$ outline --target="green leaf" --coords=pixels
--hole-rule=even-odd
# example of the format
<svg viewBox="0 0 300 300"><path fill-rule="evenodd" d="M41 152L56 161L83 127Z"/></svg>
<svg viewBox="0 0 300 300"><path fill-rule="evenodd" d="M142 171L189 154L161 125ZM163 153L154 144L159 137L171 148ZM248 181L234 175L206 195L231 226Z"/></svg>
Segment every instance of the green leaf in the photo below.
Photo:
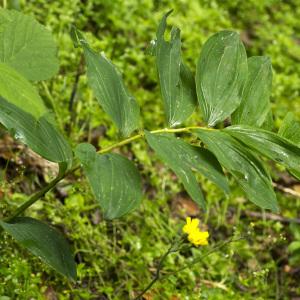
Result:
<svg viewBox="0 0 300 300"><path fill-rule="evenodd" d="M289 229L292 235L294 240L299 240L300 242L300 224L294 223L295 222L291 223L290 222Z"/></svg>
<svg viewBox="0 0 300 300"><path fill-rule="evenodd" d="M294 115L290 111L286 116L283 121L280 128L279 127L278 135L282 137L287 139L295 144L299 147L300 147L300 123L295 119ZM300 168L296 169L289 169L289 171L293 176L299 180L300 180Z"/></svg>
<svg viewBox="0 0 300 300"><path fill-rule="evenodd" d="M290 113L287 114L282 123L279 129L278 134L280 136L284 138L289 140L299 146L300 146L300 124L295 118L294 114L290 112Z"/></svg>
<svg viewBox="0 0 300 300"><path fill-rule="evenodd" d="M230 172L240 185L246 194L250 201L263 208L278 211L276 196L273 190L271 179L269 175L262 164L253 153L232 137L225 132L217 131L212 131L197 129L199 130L194 130L195 135L201 139L207 146L210 151L213 152L223 167Z"/></svg>
<svg viewBox="0 0 300 300"><path fill-rule="evenodd" d="M292 169L290 169L288 170L290 174L298 180L300 181L300 170L298 169L299 170Z"/></svg>
<svg viewBox="0 0 300 300"><path fill-rule="evenodd" d="M148 143L152 149L156 152L159 158L170 167L182 182L186 190L191 197L198 205L204 209L206 208L204 197L201 189L197 181L195 176L192 171L190 166L185 163L183 159L184 153L179 152L177 149L168 148L170 147L168 138L162 135L158 136L145 131L146 138Z"/></svg>
<svg viewBox="0 0 300 300"><path fill-rule="evenodd" d="M105 112L110 116L117 126L122 135L123 136L127 136L139 126L139 107L136 101L128 92L123 83L121 75L116 68L103 54L99 54L89 47L82 34L78 31L73 31L73 39L75 39L75 44L79 42L84 50L84 56L86 61L88 81L99 103Z"/></svg>
<svg viewBox="0 0 300 300"><path fill-rule="evenodd" d="M65 238L58 231L42 222L32 218L26 217L18 217L7 223L0 220L0 225L18 242L24 247L28 249L29 251L58 272L67 277L74 280L76 279L76 266L69 246Z"/></svg>
<svg viewBox="0 0 300 300"><path fill-rule="evenodd" d="M95 148L90 144L83 143L78 145L75 152L81 163L92 188L94 194L104 212L104 217L107 219L112 219L119 218L127 214L139 206L142 196L142 192L141 179L138 171L133 163L126 158L114 153L101 155L96 153Z"/></svg>
<svg viewBox="0 0 300 300"><path fill-rule="evenodd" d="M192 146L185 142L169 135L161 134L152 134L146 131L145 133L147 141L152 149L155 151L158 156L168 167L172 169L182 182L192 199L203 208L205 208L205 203L203 195L194 175L192 170L198 171L212 181L227 193L229 193L229 188L226 179L218 162L214 156L207 150L203 148Z"/></svg>
<svg viewBox="0 0 300 300"><path fill-rule="evenodd" d="M291 253L293 253L299 251L300 254L300 241L294 241L290 244L289 244L288 248L288 252Z"/></svg>
<svg viewBox="0 0 300 300"><path fill-rule="evenodd" d="M173 126L178 125L184 122L192 114L195 109L197 105L197 101L196 88L195 83L194 76L189 68L183 63L181 63L180 68L179 92L177 96L176 103L173 103L176 105L174 111L172 119L173 121L168 125Z"/></svg>
<svg viewBox="0 0 300 300"><path fill-rule="evenodd" d="M272 131L274 127L274 123L272 110L270 108L270 110L267 115L265 120L261 127L263 129L268 131Z"/></svg>
<svg viewBox="0 0 300 300"><path fill-rule="evenodd" d="M209 38L203 47L197 64L196 75L196 85L199 104L205 119L209 126L213 126L218 123L225 120L239 105L241 101L243 88L247 77L247 61L246 52L238 34L231 31L222 31Z"/></svg>
<svg viewBox="0 0 300 300"><path fill-rule="evenodd" d="M188 67L183 64L181 56L181 51L180 30L177 28L173 28L171 32L171 39L168 43L164 37L167 24L166 22L167 18L172 11L170 11L162 18L157 31L157 39L156 44L151 46L156 49L151 51L156 54L156 60L162 96L164 103L168 126L172 127L180 124L186 120L193 112L196 106L197 101L195 87L195 82L192 74Z"/></svg>
<svg viewBox="0 0 300 300"><path fill-rule="evenodd" d="M72 162L72 151L68 143L54 125L48 121L47 115L40 117L42 118L37 119L32 115L22 110L13 104L0 97L0 121L11 133L14 137L30 147L34 151L43 157L50 161L60 163L67 162L69 166Z"/></svg>
<svg viewBox="0 0 300 300"><path fill-rule="evenodd" d="M8 101L26 112L31 114L35 117L38 118L45 114L47 110L42 100L36 90L29 81L13 69L7 65L0 63L0 95Z"/></svg>
<svg viewBox="0 0 300 300"><path fill-rule="evenodd" d="M36 81L45 80L50 78L58 72L59 65L57 55L57 47L50 32L45 27L40 24L32 17L13 10L0 9L0 62L7 64L16 70L29 80Z"/></svg>
<svg viewBox="0 0 300 300"><path fill-rule="evenodd" d="M293 255L290 255L288 261L289 261L289 265L297 267L299 266L300 258L300 251L298 252L293 253Z"/></svg>
<svg viewBox="0 0 300 300"><path fill-rule="evenodd" d="M251 148L261 154L291 169L300 170L300 148L288 140L272 132L267 131L262 129L255 128L244 125L227 127L225 131Z"/></svg>
<svg viewBox="0 0 300 300"><path fill-rule="evenodd" d="M270 102L269 100L271 92L272 84L272 67L270 59L268 57L260 56L256 56L248 58L248 75L246 83L243 91L241 104L233 114L231 120L232 118L232 124L243 124L252 126L257 127L261 127L266 119L268 114L270 111Z"/></svg>

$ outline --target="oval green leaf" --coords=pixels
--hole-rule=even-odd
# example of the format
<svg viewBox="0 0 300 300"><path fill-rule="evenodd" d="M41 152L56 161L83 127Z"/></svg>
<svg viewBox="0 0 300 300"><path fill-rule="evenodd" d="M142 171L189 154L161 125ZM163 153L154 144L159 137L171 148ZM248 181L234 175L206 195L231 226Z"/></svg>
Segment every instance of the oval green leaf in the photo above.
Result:
<svg viewBox="0 0 300 300"><path fill-rule="evenodd" d="M12 10L0 9L0 62L7 64L13 68L29 80L36 81L45 80L50 78L58 72L59 65L57 55L57 47L50 32L43 26L36 21L33 17L25 15L17 11Z"/></svg>
<svg viewBox="0 0 300 300"><path fill-rule="evenodd" d="M94 194L102 209L106 219L112 219L119 218L127 214L139 206L142 196L142 188L140 175L134 164L126 158L120 155L114 153L101 155L96 153L95 148L90 144L83 143L78 145L75 152L82 165L90 184Z"/></svg>
<svg viewBox="0 0 300 300"><path fill-rule="evenodd" d="M58 272L70 279L76 280L76 265L71 251L67 241L58 231L44 223L32 218L26 217L18 217L7 223L7 222L0 221L0 225L19 243L30 251L34 255L39 257L40 259Z"/></svg>
<svg viewBox="0 0 300 300"><path fill-rule="evenodd" d="M221 188L225 193L229 193L229 188L221 167L216 159L208 150L198 147L190 145L182 140L176 138L169 135L159 134L152 134L146 131L145 133L147 141L151 148L155 151L158 156L167 166L173 170L175 174L179 177L188 193L196 203L205 209L205 203L203 195L199 185L197 182L192 170L197 171L205 176Z"/></svg>
<svg viewBox="0 0 300 300"><path fill-rule="evenodd" d="M286 115L279 129L278 134L280 136L294 143L299 147L300 147L300 123L296 120L294 115L291 112ZM293 169L289 169L289 171L293 176L299 180L300 180L300 168L298 168L298 170Z"/></svg>
<svg viewBox="0 0 300 300"><path fill-rule="evenodd" d="M122 136L129 136L131 132L138 128L139 124L139 107L136 101L128 92L123 82L121 75L114 65L102 54L96 53L88 44L81 33L75 29L73 29L72 33L75 44L79 42L84 50L84 55L87 66L87 70L88 82L94 93L96 98L103 109L112 119L118 128Z"/></svg>
<svg viewBox="0 0 300 300"><path fill-rule="evenodd" d="M208 148L217 158L223 167L229 171L237 181L246 194L250 201L262 208L266 209L270 209L274 211L278 211L276 196L273 189L270 176L267 172L262 164L253 153L232 137L225 132L202 130L194 130L195 135L201 139L206 144Z"/></svg>
<svg viewBox="0 0 300 300"><path fill-rule="evenodd" d="M265 120L261 127L263 129L268 131L272 131L274 127L274 122L272 110L270 110L267 115Z"/></svg>
<svg viewBox="0 0 300 300"><path fill-rule="evenodd" d="M20 109L20 108L0 97L0 123L7 128L14 137L31 148L35 152L50 161L60 163L65 162L70 166L72 162L72 151L68 143L63 136L53 124L49 120L46 115L38 119L37 119L32 115Z"/></svg>
<svg viewBox="0 0 300 300"><path fill-rule="evenodd" d="M241 104L237 109L232 115L231 119L233 124L243 124L256 127L261 127L264 123L271 108L270 105L270 99L272 84L272 67L270 59L268 57L260 56L255 56L248 59L248 75L246 83L243 91Z"/></svg>
<svg viewBox="0 0 300 300"><path fill-rule="evenodd" d="M37 118L38 118L45 114L47 110L42 100L36 90L29 81L16 71L12 68L6 64L0 63L0 96L1 96L14 105Z"/></svg>
<svg viewBox="0 0 300 300"><path fill-rule="evenodd" d="M166 19L172 11L170 11L162 18L157 31L157 38L154 51L152 49L156 56L156 62L162 95L168 126L173 127L182 123L192 114L196 106L197 101L195 87L195 82L192 74L188 67L183 64L181 56L181 51L180 30L177 28L173 28L171 32L171 41L166 41L164 37L167 24Z"/></svg>
<svg viewBox="0 0 300 300"><path fill-rule="evenodd" d="M300 124L296 119L293 113L291 113L291 112L287 114L282 123L279 129L278 134L280 136L291 141L297 145L300 146Z"/></svg>
<svg viewBox="0 0 300 300"><path fill-rule="evenodd" d="M245 49L240 39L239 34L231 31L222 31L210 37L203 47L197 64L196 75L196 85L199 104L205 119L209 126L213 126L218 123L225 120L240 104L242 97L242 93L247 76L247 58Z"/></svg>
<svg viewBox="0 0 300 300"><path fill-rule="evenodd" d="M300 170L300 149L297 145L282 137L272 132L267 131L262 129L255 128L244 125L227 127L225 130L227 133L239 140L257 152L285 166L290 169Z"/></svg>

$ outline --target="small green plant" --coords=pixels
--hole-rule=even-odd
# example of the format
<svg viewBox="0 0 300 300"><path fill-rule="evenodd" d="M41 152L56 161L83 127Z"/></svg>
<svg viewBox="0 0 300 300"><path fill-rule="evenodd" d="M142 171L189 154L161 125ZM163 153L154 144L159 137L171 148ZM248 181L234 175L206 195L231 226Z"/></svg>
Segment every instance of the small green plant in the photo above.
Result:
<svg viewBox="0 0 300 300"><path fill-rule="evenodd" d="M193 200L205 211L205 199L194 173L199 172L220 187L226 195L230 193L225 174L233 176L244 191L248 199L262 208L278 211L276 196L273 190L271 178L261 158L263 156L285 166L296 178L300 178L300 126L291 113L287 115L278 133L272 131L272 114L269 100L272 82L272 69L270 60L262 56L247 57L244 46L236 32L222 31L210 37L201 50L194 76L181 57L180 29L173 27L169 42L165 37L169 12L162 18L157 31L156 38L151 44L149 51L155 58L166 118L166 128L147 130L140 127L138 103L126 88L116 67L103 55L92 49L82 32L73 27L71 34L75 46L82 48L86 64L89 85L102 108L110 117L118 129L121 137L119 142L97 151L91 144L83 143L72 148L56 124L55 118L47 108L32 83L49 79L57 73L59 64L56 54L57 48L50 33L32 18L15 11L0 9L0 122L12 135L44 158L59 165L59 172L56 178L34 194L10 216L5 216L0 223L1 227L10 234L23 246L66 277L76 280L76 265L71 251L64 237L57 231L39 220L21 216L25 210L41 198L66 176L82 167L106 220L111 220L122 217L138 207L142 197L142 183L138 170L133 162L120 154L112 153L114 149L144 138L153 151L178 177ZM189 127L181 126L199 106L204 121ZM196 142L192 144L184 139L186 134L193 136ZM233 124L224 128L224 120Z"/></svg>
<svg viewBox="0 0 300 300"><path fill-rule="evenodd" d="M299 224L292 223L291 225L290 223L290 229L293 236L293 239L291 243L289 244L288 248L289 254L290 252L289 262L292 266L297 265L299 265L300 259L300 228Z"/></svg>

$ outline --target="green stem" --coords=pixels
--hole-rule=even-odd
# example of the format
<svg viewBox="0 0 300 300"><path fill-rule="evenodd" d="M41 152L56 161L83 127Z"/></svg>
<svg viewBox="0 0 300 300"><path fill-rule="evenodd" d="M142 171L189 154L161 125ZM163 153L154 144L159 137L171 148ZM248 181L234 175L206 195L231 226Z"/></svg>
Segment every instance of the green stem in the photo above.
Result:
<svg viewBox="0 0 300 300"><path fill-rule="evenodd" d="M207 257L218 250L219 250L231 243L237 242L241 240L245 239L245 236L241 236L235 239L233 238L230 238L227 240L223 242L222 242L214 247L209 251L203 255L194 259L193 261L187 264L173 272L167 274L161 277L161 279L165 279L170 276L174 275L188 268L190 268L194 266L196 264L202 261Z"/></svg>
<svg viewBox="0 0 300 300"><path fill-rule="evenodd" d="M67 172L63 174L59 174L58 176L39 191L31 196L26 202L19 207L17 209L12 215L6 219L7 222L18 216L42 197L56 185L60 181L68 175L74 172L81 167L77 165ZM143 138L146 134L143 132L138 133L138 134L123 140L117 143L113 144L98 151L99 154L103 154L111 151L112 150L128 144L136 140ZM203 127L194 126L196 127L187 127L170 129L168 128L150 131L150 133L154 134L163 133L178 133L189 132L195 129L213 130L215 129Z"/></svg>
<svg viewBox="0 0 300 300"><path fill-rule="evenodd" d="M141 138L144 137L144 133L142 132L138 134L129 138L123 140L117 143L113 144L98 151L99 154L103 154L109 152L114 149L123 146Z"/></svg>
<svg viewBox="0 0 300 300"><path fill-rule="evenodd" d="M6 9L7 7L7 0L3 0L3 8Z"/></svg>
<svg viewBox="0 0 300 300"><path fill-rule="evenodd" d="M121 146L123 146L132 142L133 141L143 138L146 134L144 132L140 132L140 133L136 135L123 140L120 142L113 144L98 151L99 154L103 154ZM216 129L204 127L196 126L192 127L188 127L178 128L171 129L167 128L149 131L153 134L164 133L178 133L191 132L191 131L196 129L211 130L216 130Z"/></svg>
<svg viewBox="0 0 300 300"><path fill-rule="evenodd" d="M5 222L9 222L10 221L21 214L29 207L42 197L58 183L64 176L65 175L62 175L57 177L50 182L44 187L39 191L31 196L27 201L17 208L15 212L9 217L6 220L5 218Z"/></svg>
<svg viewBox="0 0 300 300"><path fill-rule="evenodd" d="M175 271L162 276L160 276L160 272L163 266L163 262L164 262L166 258L170 253L182 250L182 248L180 248L180 244L179 243L177 248L176 246L174 250L174 244L172 244L170 248L168 250L162 257L159 263L156 273L155 277L153 279L147 286L134 300L139 300L159 279L165 279L170 276L182 271L190 267L192 267L196 264L200 262L211 254L231 243L239 241L245 238L246 237L242 236L235 239L231 238L217 245L205 254L193 260L193 262L189 263ZM185 240L181 240L181 245L184 241Z"/></svg>
<svg viewBox="0 0 300 300"><path fill-rule="evenodd" d="M142 297L147 291L151 289L154 284L160 279L160 272L163 267L163 264L165 260L169 254L176 251L175 249L174 251L174 244L172 244L165 254L162 256L159 262L155 275L153 279L144 289L138 296L134 298L134 300L138 300L142 298Z"/></svg>

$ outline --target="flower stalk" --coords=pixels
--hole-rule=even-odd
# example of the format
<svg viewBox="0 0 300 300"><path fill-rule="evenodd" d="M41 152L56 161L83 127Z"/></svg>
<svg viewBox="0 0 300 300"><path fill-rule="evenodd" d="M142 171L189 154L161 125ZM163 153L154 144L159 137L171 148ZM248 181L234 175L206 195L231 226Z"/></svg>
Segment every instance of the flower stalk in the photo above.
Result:
<svg viewBox="0 0 300 300"><path fill-rule="evenodd" d="M212 249L196 258L191 262L178 269L174 271L164 275L160 275L163 265L163 263L169 254L186 249L184 248L178 247L176 250L172 251L169 250L172 249L173 243L171 246L168 250L162 257L159 262L156 272L155 276L152 280L140 294L132 300L141 300L143 295L145 295L147 291L149 291L158 280L164 280L173 275L175 275L180 272L188 268L191 268L198 263L202 261L210 255L220 250L231 243L237 242L243 239L245 239L245 236L241 236L236 238L232 237L228 239L217 244ZM189 248L194 247L191 244Z"/></svg>
<svg viewBox="0 0 300 300"><path fill-rule="evenodd" d="M173 242L169 248L163 255L159 261L157 269L154 277L150 283L145 287L143 291L138 294L139 295L135 297L134 300L138 300L143 298L142 297L146 292L151 289L154 284L161 278L160 273L163 267L163 265L165 261L169 254L174 253L180 250L180 246L184 243L184 241L181 237L178 241Z"/></svg>
<svg viewBox="0 0 300 300"><path fill-rule="evenodd" d="M162 267L163 269L163 264L168 255L183 250L182 246L186 244L186 238L194 246L203 246L208 244L208 232L201 232L199 228L199 223L200 223L199 219L192 219L188 217L184 226L182 230L184 235L180 236L179 240L175 240L165 254L161 258L158 265L155 276L152 280L146 287L134 300L143 299L141 298L160 278L160 274ZM189 248L193 246L191 246L191 244Z"/></svg>

